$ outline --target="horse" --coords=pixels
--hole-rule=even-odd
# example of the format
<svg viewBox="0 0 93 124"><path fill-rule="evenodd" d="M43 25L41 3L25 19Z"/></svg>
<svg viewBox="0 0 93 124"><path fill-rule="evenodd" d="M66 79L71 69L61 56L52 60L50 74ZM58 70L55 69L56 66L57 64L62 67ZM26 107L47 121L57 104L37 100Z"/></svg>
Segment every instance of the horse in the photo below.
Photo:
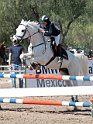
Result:
<svg viewBox="0 0 93 124"><path fill-rule="evenodd" d="M61 49L63 50L61 51L65 51L65 52L67 55L68 59L67 59L63 56L62 63L58 63L58 57L56 56L54 56L54 52L51 45L51 40L49 36L45 36L41 33L39 32L40 28L40 24L37 22L26 21L22 20L18 27L17 27L15 36L16 38L16 40L22 40L27 39L31 42L30 43L28 47L28 52L26 53L21 54L20 57L23 61L23 59L26 60L26 64L29 66L34 63L38 63L40 65L46 66L48 68L55 69L59 69L60 67L62 74L66 69L65 74L78 76L81 75L87 74L88 71L87 70L88 63L84 61L86 61L86 57L84 56L79 57L75 55L68 50ZM66 86L78 86L78 85L77 81L65 81ZM80 63L83 63L83 65L85 68L86 69L82 69L82 64ZM62 56L63 54L62 52Z"/></svg>

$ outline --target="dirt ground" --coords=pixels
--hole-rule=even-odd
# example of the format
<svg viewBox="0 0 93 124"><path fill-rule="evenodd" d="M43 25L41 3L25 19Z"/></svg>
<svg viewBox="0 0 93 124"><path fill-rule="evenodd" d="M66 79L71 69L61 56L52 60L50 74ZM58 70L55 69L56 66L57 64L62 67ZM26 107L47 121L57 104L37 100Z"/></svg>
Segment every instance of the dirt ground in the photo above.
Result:
<svg viewBox="0 0 93 124"><path fill-rule="evenodd" d="M65 106L52 106L46 105L48 106L42 105L43 106L37 105L33 105L21 104L3 103L1 104L0 117L0 124L93 124L93 119L90 114L91 114L91 108L85 107L78 107L78 110L76 111L74 111L73 107ZM57 96L53 97L28 97L31 99L53 100L57 101L58 99L59 101L66 100L66 101L70 100L70 97L66 96ZM7 79L0 79L0 88L6 88L11 87L11 85L8 81ZM79 96L79 101L89 101L91 97L92 96Z"/></svg>

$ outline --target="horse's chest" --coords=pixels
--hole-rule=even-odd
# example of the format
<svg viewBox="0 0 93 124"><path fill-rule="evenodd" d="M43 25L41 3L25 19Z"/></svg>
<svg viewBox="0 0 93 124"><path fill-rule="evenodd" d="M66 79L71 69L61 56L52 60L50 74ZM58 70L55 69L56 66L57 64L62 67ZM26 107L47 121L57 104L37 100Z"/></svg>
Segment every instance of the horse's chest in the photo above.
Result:
<svg viewBox="0 0 93 124"><path fill-rule="evenodd" d="M39 57L40 55L40 58L43 54L44 56L45 48L41 46L36 47L38 48L33 48L33 54L35 57Z"/></svg>

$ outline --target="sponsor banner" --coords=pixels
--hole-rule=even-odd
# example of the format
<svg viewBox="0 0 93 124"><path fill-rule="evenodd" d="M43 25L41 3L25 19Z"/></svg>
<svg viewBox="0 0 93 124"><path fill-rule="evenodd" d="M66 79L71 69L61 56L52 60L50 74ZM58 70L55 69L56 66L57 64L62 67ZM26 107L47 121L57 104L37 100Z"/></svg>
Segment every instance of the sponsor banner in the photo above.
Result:
<svg viewBox="0 0 93 124"><path fill-rule="evenodd" d="M92 77L93 73L93 59L89 59L88 62L88 69L89 75L91 75Z"/></svg>
<svg viewBox="0 0 93 124"><path fill-rule="evenodd" d="M64 81L62 80L56 80L42 79L26 79L26 86L27 88L36 87L40 88L41 87L63 87L64 85ZM42 65L40 69L36 71L34 70L35 71L31 70L26 70L26 73L29 74L59 74L59 71L56 69L48 69L50 68L45 69L47 68L43 66ZM88 61L88 69L89 75L91 75L92 77L93 73L93 60L91 59L89 60ZM89 81L84 81L86 82L82 81L78 81L78 86L88 86L93 85L93 83Z"/></svg>
<svg viewBox="0 0 93 124"><path fill-rule="evenodd" d="M26 79L26 87L39 87L37 88L42 87L63 87L64 83L64 81L62 80L56 80L42 79ZM45 69L47 68L43 66L42 65L40 69L36 71L26 70L26 73L29 74L59 74L59 71L56 69L48 69L50 68Z"/></svg>

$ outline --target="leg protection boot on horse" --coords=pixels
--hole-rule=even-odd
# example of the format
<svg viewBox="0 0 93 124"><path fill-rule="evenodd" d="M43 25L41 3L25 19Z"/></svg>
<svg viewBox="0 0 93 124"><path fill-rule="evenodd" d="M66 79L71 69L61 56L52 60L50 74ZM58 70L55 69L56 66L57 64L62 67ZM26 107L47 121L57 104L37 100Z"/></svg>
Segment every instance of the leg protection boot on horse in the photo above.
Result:
<svg viewBox="0 0 93 124"><path fill-rule="evenodd" d="M68 56L66 50L63 49L60 43L57 47L57 56L68 60Z"/></svg>
<svg viewBox="0 0 93 124"><path fill-rule="evenodd" d="M38 63L33 62L33 64L32 62L29 68L31 70L39 70L41 67L42 66Z"/></svg>

